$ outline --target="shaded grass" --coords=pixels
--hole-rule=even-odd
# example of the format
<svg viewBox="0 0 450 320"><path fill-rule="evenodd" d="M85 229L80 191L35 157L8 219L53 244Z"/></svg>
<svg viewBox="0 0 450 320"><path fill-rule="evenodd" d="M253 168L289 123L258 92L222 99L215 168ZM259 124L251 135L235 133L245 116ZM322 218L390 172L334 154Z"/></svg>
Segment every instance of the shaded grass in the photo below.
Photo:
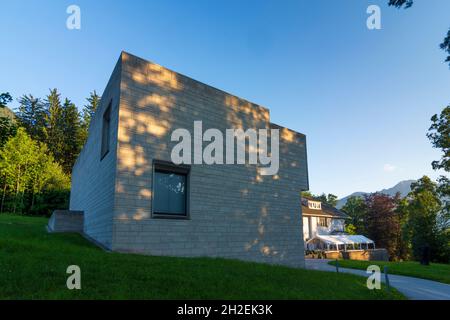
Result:
<svg viewBox="0 0 450 320"><path fill-rule="evenodd" d="M106 252L94 246L78 234L49 234L45 232L46 218L0 215L0 299L403 299L402 295L396 291L378 290L367 290L365 278L347 274L339 274L223 259L205 258L183 258L147 256ZM66 286L67 277L66 270L69 265L78 265L81 269L81 290L68 290Z"/></svg>
<svg viewBox="0 0 450 320"><path fill-rule="evenodd" d="M418 262L413 261L397 262L375 261L367 261L345 260L339 260L339 266L346 268L359 269L366 270L369 265L378 265L383 271L384 266L388 266L388 273L427 279L450 284L450 264L444 264L432 263L427 266L422 265ZM335 265L334 260L328 263L334 265Z"/></svg>

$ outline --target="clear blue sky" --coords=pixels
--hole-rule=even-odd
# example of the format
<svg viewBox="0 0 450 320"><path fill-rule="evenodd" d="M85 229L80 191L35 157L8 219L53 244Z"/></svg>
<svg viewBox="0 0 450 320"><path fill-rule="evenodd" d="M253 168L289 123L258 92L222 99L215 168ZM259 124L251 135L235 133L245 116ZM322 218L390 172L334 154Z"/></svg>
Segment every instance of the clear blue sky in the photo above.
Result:
<svg viewBox="0 0 450 320"><path fill-rule="evenodd" d="M438 47L450 25L450 0L419 1L409 10L398 10L386 6L388 0L256 1L131 1L16 1L2 1L0 25L2 44L0 55L0 92L9 91L15 98L27 92L42 97L54 86L81 107L91 90L102 92L121 50L143 57L196 79L270 108L272 121L307 135L310 184L313 193L327 192L343 196L355 191L372 191L391 186L403 179L417 178L424 174L436 176L429 163L440 156L437 150L433 150L425 135L432 115L438 112L450 102L450 70L444 63L445 54ZM366 26L368 4L378 4L381 8L382 29L369 31ZM81 7L81 31L66 29L67 8L71 3Z"/></svg>

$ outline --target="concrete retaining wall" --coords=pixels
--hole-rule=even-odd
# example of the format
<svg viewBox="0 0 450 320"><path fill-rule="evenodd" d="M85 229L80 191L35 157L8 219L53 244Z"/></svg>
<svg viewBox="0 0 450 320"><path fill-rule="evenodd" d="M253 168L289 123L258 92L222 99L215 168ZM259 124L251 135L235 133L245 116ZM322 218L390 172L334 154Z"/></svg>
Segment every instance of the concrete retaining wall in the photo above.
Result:
<svg viewBox="0 0 450 320"><path fill-rule="evenodd" d="M82 233L83 231L84 220L84 216L83 212L77 211L61 210L57 210L53 212L53 213L48 223L47 227L49 232L77 232Z"/></svg>
<svg viewBox="0 0 450 320"><path fill-rule="evenodd" d="M375 261L388 261L389 257L386 249L377 249L373 250L354 250L343 252L332 251L330 252L325 252L326 259L339 259L352 260Z"/></svg>

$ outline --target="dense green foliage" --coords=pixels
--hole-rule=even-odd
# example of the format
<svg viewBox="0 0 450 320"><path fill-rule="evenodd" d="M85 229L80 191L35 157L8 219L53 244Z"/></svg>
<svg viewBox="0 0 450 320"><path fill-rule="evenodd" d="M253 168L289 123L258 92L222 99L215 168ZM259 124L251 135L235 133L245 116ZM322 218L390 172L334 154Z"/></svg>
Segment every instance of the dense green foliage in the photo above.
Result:
<svg viewBox="0 0 450 320"><path fill-rule="evenodd" d="M355 228L356 234L363 234L374 240L378 247L382 247L387 249L391 260L403 260L410 259L421 260L425 250L429 250L431 261L448 263L450 259L450 236L448 232L448 218L445 214L445 207L440 199L439 189L438 185L425 176L411 185L411 191L406 198L394 197L378 193L368 195L363 198L351 197L342 209L352 218L350 225Z"/></svg>
<svg viewBox="0 0 450 320"><path fill-rule="evenodd" d="M365 221L366 213L366 205L364 199L357 197L353 196L348 198L345 204L341 209L350 216L351 220L346 223L348 225L352 225L354 229L355 234L367 234L367 230Z"/></svg>
<svg viewBox="0 0 450 320"><path fill-rule="evenodd" d="M10 92L5 92L7 93L1 93L0 96L0 108L4 108L6 107L8 103L12 101L12 96L8 93Z"/></svg>
<svg viewBox="0 0 450 320"><path fill-rule="evenodd" d="M32 139L42 142L45 142L45 105L41 99L30 94L21 96L18 101L20 105L16 113L16 115L21 126L24 127Z"/></svg>
<svg viewBox="0 0 450 320"><path fill-rule="evenodd" d="M339 267L366 270L369 265L378 265L382 271L384 266L388 266L388 273L427 279L450 284L450 264L446 264L432 263L426 266L414 261L393 262L377 261L367 261L345 260L339 260ZM334 265L334 261L328 263Z"/></svg>
<svg viewBox="0 0 450 320"><path fill-rule="evenodd" d="M436 114L431 117L432 124L427 135L431 142L434 148L440 149L442 152L441 160L433 161L432 164L433 169L438 170L443 170L447 175L441 175L438 179L438 183L436 188L433 188L438 195L441 203L441 209L436 213L438 222L438 226L437 227L440 232L435 240L439 244L447 248L448 249L440 254L449 259L450 255L450 179L448 178L448 174L450 171L450 106L446 106L439 115ZM446 39L448 47L448 51L450 54L450 30ZM427 203L432 203L436 200L428 199ZM450 61L450 57L446 60Z"/></svg>
<svg viewBox="0 0 450 320"><path fill-rule="evenodd" d="M81 124L82 128L81 133L82 131L82 135L81 139L83 142L86 141L90 123L93 116L100 102L101 97L95 92L97 91L93 91L87 99L87 104L83 107Z"/></svg>
<svg viewBox="0 0 450 320"><path fill-rule="evenodd" d="M431 117L432 124L427 135L431 142L434 148L440 149L442 151L442 155L441 159L432 162L433 169L438 170L443 170L447 173L450 172L450 106L446 106L439 115L436 114ZM450 179L445 175L441 175L438 180L438 185L437 190L444 207L439 216L440 222L443 228L450 234Z"/></svg>
<svg viewBox="0 0 450 320"><path fill-rule="evenodd" d="M427 135L431 142L434 148L441 149L443 154L442 153L442 158L438 161L433 161L432 164L434 170L442 169L448 172L450 171L450 105L443 109L439 116L436 114L431 117L432 124Z"/></svg>
<svg viewBox="0 0 450 320"><path fill-rule="evenodd" d="M68 191L70 187L70 182L69 178L62 170L61 166L55 162L46 145L40 142L35 141L26 133L24 128L20 127L17 131L16 135L10 138L0 150L0 178L2 189L0 212L8 211L15 212L25 212L43 214L50 214L41 208L48 206L46 194L54 192L59 193ZM61 203L55 203L55 205L61 205Z"/></svg>
<svg viewBox="0 0 450 320"><path fill-rule="evenodd" d="M80 116L76 107L70 100L66 98L63 105L62 112L62 124L63 142L61 150L62 155L61 162L65 172L70 174L73 166L83 145L81 129L81 123Z"/></svg>
<svg viewBox="0 0 450 320"><path fill-rule="evenodd" d="M45 133L45 140L49 148L53 155L57 159L62 159L63 155L64 142L65 138L64 136L63 107L61 103L61 99L57 89L52 89L47 97L45 102L47 111L45 115L45 121L46 125L44 129Z"/></svg>
<svg viewBox="0 0 450 320"><path fill-rule="evenodd" d="M349 223L348 223L346 224L345 225L344 232L350 235L354 235L361 234L356 231L357 230L355 226L353 224Z"/></svg>
<svg viewBox="0 0 450 320"><path fill-rule="evenodd" d="M442 205L437 190L437 185L427 177L424 177L412 185L412 190L409 196L409 203L406 209L408 217L407 223L408 227L406 228L411 244L413 257L417 260L421 259L423 249L427 247L432 251L430 253L434 261L441 261L448 262L450 259L450 254L448 244L449 239L447 236L446 229L442 227L439 222L439 214L442 210Z"/></svg>
<svg viewBox="0 0 450 320"><path fill-rule="evenodd" d="M57 89L52 89L45 99L37 98L30 94L24 95L18 99L19 107L14 115L6 105L12 101L10 93L1 93L0 98L0 175L1 198L0 212L26 213L36 215L50 215L54 209L67 209L70 190L70 176L73 165L86 139L90 121L101 98L94 91L87 100L82 113L78 112L77 107L67 98L62 102L60 94Z"/></svg>
<svg viewBox="0 0 450 320"><path fill-rule="evenodd" d="M100 98L94 91L87 100L88 104L84 108L81 114L75 105L66 97L63 102L57 89L52 89L45 99L36 98L31 95L24 95L19 100L20 105L16 114L20 124L24 127L29 135L35 140L45 143L56 160L62 166L65 173L70 175L72 168L79 153L86 139L91 118L98 105Z"/></svg>
<svg viewBox="0 0 450 320"><path fill-rule="evenodd" d="M391 259L395 260L405 258L400 255L401 249L401 241L402 235L401 230L401 217L396 209L396 206L399 200L399 196L393 197L380 193L376 193L365 196L365 214L366 212L365 220L366 228L368 237L374 240L377 246L384 248L387 250Z"/></svg>
<svg viewBox="0 0 450 320"><path fill-rule="evenodd" d="M77 234L48 234L45 230L46 218L0 215L0 299L400 299L404 297L395 290L368 290L366 286L366 278L348 274L316 271L223 259L205 258L186 258L143 256L130 254L108 253L94 246ZM67 277L66 270L69 265L78 265L81 269L81 290L68 290L66 286Z"/></svg>
<svg viewBox="0 0 450 320"><path fill-rule="evenodd" d="M450 106L446 106L442 111L440 115L435 115L431 118L432 124L427 135L434 147L442 150L443 155L440 160L433 161L432 164L433 169L437 170L441 169L448 173L450 172ZM437 213L431 213L432 217L437 216L437 226L438 234L434 237L439 239L439 243L444 246L446 253L443 253L444 256L450 257L450 180L447 175L441 175L438 181L437 192L439 199L442 203ZM414 194L415 200L413 200L414 204L411 205L411 208L415 207L415 212L422 210L422 214L430 218L430 212L434 211L433 209L435 201L435 196L426 195L423 190ZM438 47L448 54L444 62L450 63L450 28L443 41ZM400 8L410 8L413 4L415 0L389 0L388 5ZM418 242L425 242L430 241L426 235L427 240L423 239ZM430 229L429 225L426 229Z"/></svg>

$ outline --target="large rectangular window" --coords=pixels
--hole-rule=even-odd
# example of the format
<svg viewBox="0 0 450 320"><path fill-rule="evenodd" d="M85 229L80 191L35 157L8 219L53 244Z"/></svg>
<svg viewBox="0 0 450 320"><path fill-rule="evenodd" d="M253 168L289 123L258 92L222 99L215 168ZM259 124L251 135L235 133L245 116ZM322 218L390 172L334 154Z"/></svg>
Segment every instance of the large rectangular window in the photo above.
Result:
<svg viewBox="0 0 450 320"><path fill-rule="evenodd" d="M168 164L157 163L154 164L153 187L153 215L156 217L188 217L188 179L189 169L185 167L181 167Z"/></svg>
<svg viewBox="0 0 450 320"><path fill-rule="evenodd" d="M111 101L110 103L105 111L103 115L102 125L102 129L101 150L101 159L103 159L109 151L110 147L110 131L111 111Z"/></svg>

